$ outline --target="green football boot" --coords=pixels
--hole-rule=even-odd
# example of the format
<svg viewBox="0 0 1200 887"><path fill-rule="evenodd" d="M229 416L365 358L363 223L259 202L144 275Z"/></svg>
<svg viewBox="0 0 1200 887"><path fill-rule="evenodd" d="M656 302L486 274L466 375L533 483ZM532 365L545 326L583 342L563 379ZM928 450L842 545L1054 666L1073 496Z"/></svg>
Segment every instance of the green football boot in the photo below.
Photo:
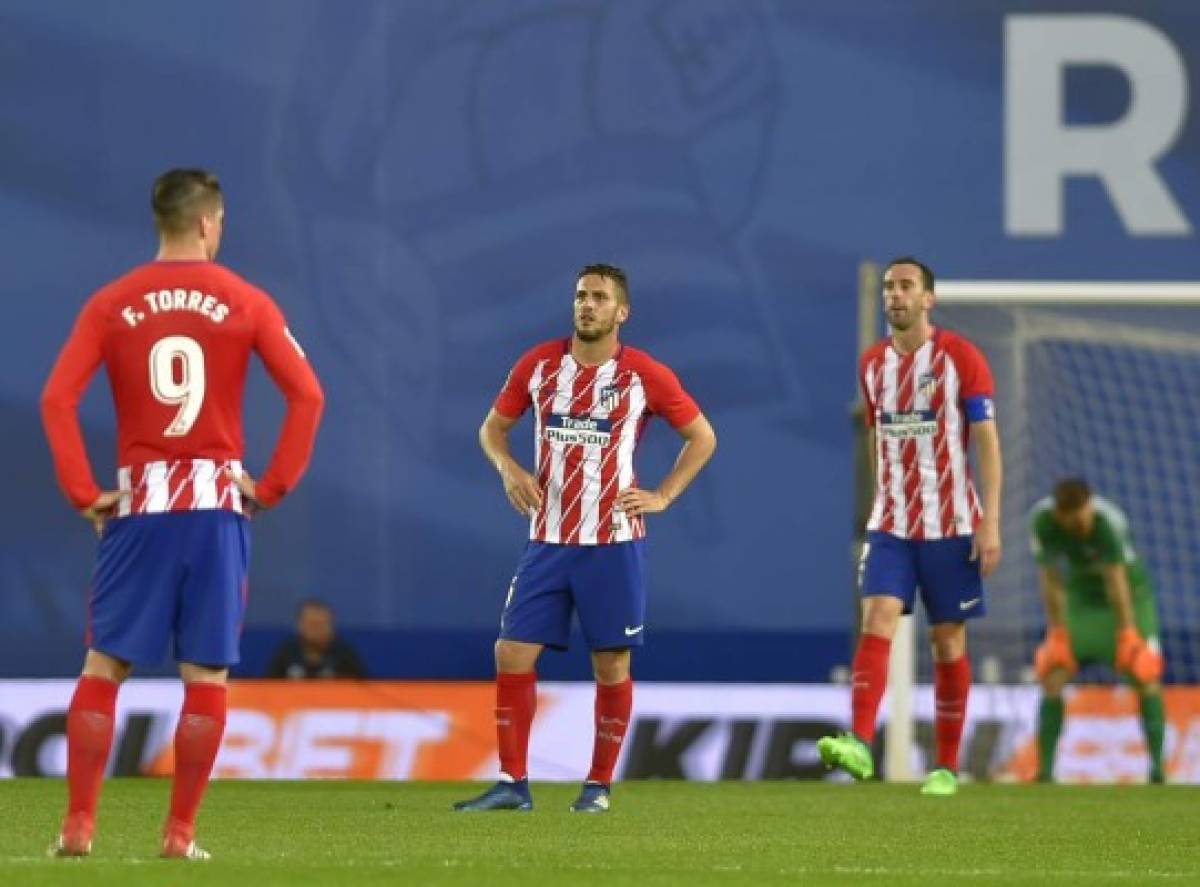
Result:
<svg viewBox="0 0 1200 887"><path fill-rule="evenodd" d="M956 774L947 768L937 768L927 775L920 790L921 795L942 796L948 796L956 794L958 789L958 780Z"/></svg>
<svg viewBox="0 0 1200 887"><path fill-rule="evenodd" d="M848 732L833 736L822 737L816 745L822 761L827 768L839 767L857 780L868 780L874 775L874 764L869 746L852 733Z"/></svg>

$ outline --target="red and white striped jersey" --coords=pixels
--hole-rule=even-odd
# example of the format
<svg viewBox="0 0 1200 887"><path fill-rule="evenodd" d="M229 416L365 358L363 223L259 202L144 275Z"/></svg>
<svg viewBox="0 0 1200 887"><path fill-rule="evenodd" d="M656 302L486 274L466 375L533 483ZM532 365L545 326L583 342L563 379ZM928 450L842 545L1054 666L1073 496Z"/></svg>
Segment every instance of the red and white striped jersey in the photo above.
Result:
<svg viewBox="0 0 1200 887"><path fill-rule="evenodd" d="M239 459L218 460L208 459L172 459L118 467L118 489L124 493L117 506L117 517L139 514L147 514L206 509L222 509L243 513L241 491L225 471L238 475L243 470Z"/></svg>
<svg viewBox="0 0 1200 887"><path fill-rule="evenodd" d="M912 354L898 353L889 337L873 345L860 358L859 377L867 407L866 421L876 432L876 495L867 528L914 540L933 540L973 533L982 513L967 459L970 422L993 419L993 379L985 358L968 340L950 331L935 328L932 337Z"/></svg>
<svg viewBox="0 0 1200 887"><path fill-rule="evenodd" d="M578 364L570 354L570 339L542 343L526 353L515 365L493 406L499 414L516 420L533 405L535 425L535 474L544 496L540 510L531 517L530 538L535 541L583 545L607 544L643 538L646 532L644 516L630 518L614 507L617 493L637 484L633 458L643 428L652 415L662 415L675 429L687 425L699 415L699 408L670 369L639 350L623 345L614 357L597 367Z"/></svg>

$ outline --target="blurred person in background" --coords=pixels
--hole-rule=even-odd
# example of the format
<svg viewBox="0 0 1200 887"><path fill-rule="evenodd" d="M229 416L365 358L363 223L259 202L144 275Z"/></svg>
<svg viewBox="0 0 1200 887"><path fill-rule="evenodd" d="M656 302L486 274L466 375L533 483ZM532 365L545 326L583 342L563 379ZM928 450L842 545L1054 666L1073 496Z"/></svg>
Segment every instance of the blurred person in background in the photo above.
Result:
<svg viewBox="0 0 1200 887"><path fill-rule="evenodd" d="M1069 478L1057 482L1052 495L1037 502L1030 513L1031 546L1036 562L1047 624L1046 638L1036 651L1035 668L1043 693L1038 715L1039 781L1052 782L1056 750L1064 719L1063 689L1082 664L1099 663L1112 667L1133 685L1139 697L1141 717L1150 759L1149 782L1164 782L1162 751L1166 723L1161 683L1164 667L1153 588L1148 571L1134 549L1127 515L1114 503L1092 492L1084 479ZM1059 567L1064 561L1068 570L1065 579Z"/></svg>
<svg viewBox="0 0 1200 887"><path fill-rule="evenodd" d="M295 635L282 643L272 658L266 677L271 678L302 679L335 678L365 679L367 674L359 656L350 644L336 636L333 612L327 604L317 599L309 598L299 606Z"/></svg>

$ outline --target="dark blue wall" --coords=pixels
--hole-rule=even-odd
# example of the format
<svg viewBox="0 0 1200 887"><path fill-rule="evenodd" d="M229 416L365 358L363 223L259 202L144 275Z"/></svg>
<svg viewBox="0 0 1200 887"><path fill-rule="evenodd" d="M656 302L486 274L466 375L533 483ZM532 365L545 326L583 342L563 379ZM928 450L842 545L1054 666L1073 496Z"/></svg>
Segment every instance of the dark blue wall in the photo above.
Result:
<svg viewBox="0 0 1200 887"><path fill-rule="evenodd" d="M229 207L223 261L275 294L327 387L329 405L310 475L286 505L256 522L250 625L288 624L298 599L316 594L333 602L342 624L399 633L408 645L460 631L486 639L495 622L524 531L476 447L475 432L510 364L529 343L568 331L573 272L586 261L607 260L629 268L635 310L625 336L675 367L720 431L718 458L670 513L652 522L652 627L710 641L710 662L742 657L755 632L790 638L801 653L765 654L766 671L817 675L840 657L827 640L850 632L852 503L850 403L854 397L856 264L861 257L918 252L946 276L1197 278L1200 264L1193 237L1133 238L1122 228L1101 188L1085 181L1068 189L1067 230L1061 238L1011 239L1003 226L1003 14L1037 5L723 0L330 2L212 0L183 14L178 4L7 1L0 10L0 210L5 327L0 386L8 506L0 515L0 674L69 672L77 665L93 540L56 491L36 413L36 396L80 303L97 286L153 253L146 194L153 177L167 166L206 165L222 175ZM282 411L271 385L256 368L247 400L248 465L261 471ZM1199 207L1195 115L1160 166L1186 210ZM98 471L111 471L113 427L104 384L97 382L82 411ZM1070 112L1080 119L1122 113L1111 76L1073 78ZM1157 3L1149 18L1188 51L1200 42L1200 23L1190 4ZM670 466L678 441L661 425L644 442L640 474L652 483ZM1070 3L1068 9L1141 11L1143 4ZM529 428L515 434L527 454Z"/></svg>

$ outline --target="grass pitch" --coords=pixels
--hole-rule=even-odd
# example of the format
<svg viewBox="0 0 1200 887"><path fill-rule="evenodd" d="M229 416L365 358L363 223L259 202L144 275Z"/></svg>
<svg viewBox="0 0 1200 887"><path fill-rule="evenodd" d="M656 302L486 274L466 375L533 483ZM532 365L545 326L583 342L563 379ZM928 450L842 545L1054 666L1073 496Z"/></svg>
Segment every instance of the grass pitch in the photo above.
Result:
<svg viewBox="0 0 1200 887"><path fill-rule="evenodd" d="M462 784L309 782L303 783L213 783L199 821L199 842L215 855L208 864L157 860L157 832L167 800L168 784L158 780L116 780L106 784L94 854L85 860L50 860L42 856L56 831L66 792L61 780L0 780L0 880L19 885L102 884L127 885L468 884L715 884L785 883L906 885L951 884L1200 884L1199 790L1186 787L965 786L953 799L920 797L915 786L808 783L618 783L611 813L595 816L568 813L576 785L535 785L533 813L454 814L449 805L481 788Z"/></svg>

